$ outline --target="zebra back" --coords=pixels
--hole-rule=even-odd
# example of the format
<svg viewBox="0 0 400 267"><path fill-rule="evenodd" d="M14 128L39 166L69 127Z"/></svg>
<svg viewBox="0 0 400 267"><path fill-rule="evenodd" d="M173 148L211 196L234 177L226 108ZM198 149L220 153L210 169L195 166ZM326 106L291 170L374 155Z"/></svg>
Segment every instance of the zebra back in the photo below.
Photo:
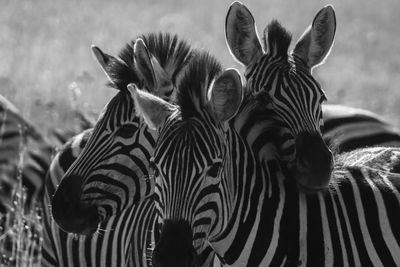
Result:
<svg viewBox="0 0 400 267"><path fill-rule="evenodd" d="M398 130L378 115L370 111L361 109L338 105L323 105L322 108L324 124L323 131L323 137L328 146L337 153L346 152L359 148L375 146L383 146L387 147L400 146L400 134Z"/></svg>

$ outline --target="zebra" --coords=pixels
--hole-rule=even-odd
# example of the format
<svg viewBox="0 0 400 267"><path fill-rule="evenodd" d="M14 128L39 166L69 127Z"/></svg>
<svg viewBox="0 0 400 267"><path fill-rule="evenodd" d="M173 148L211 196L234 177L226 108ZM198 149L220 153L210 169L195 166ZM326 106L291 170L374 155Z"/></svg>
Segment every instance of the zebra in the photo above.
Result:
<svg viewBox="0 0 400 267"><path fill-rule="evenodd" d="M149 172L149 161L155 142L156 132L149 129L135 113L134 103L127 90L127 84L135 83L168 101L173 101L176 81L194 52L187 42L179 39L176 35L158 33L143 35L122 49L118 58L106 54L97 47L92 48L94 54L110 81L110 86L117 89L118 93L107 104L93 129L73 138L56 157L50 169L45 202L51 205L52 220L50 214L46 214L44 266L146 266L150 264L147 256L151 243L156 213L152 195L154 184L154 180ZM74 234L68 234L63 231L86 235L75 239Z"/></svg>
<svg viewBox="0 0 400 267"><path fill-rule="evenodd" d="M330 147L338 153L351 151L355 149L373 146L383 146L387 147L400 146L400 133L395 127L376 114L368 110L367 110L340 105L322 104L323 122L322 134L324 140L328 145Z"/></svg>
<svg viewBox="0 0 400 267"><path fill-rule="evenodd" d="M219 202L210 202L211 198L226 197L219 191L220 175L220 170L224 163L224 148L226 143L223 126L230 118L234 116L241 102L242 94L241 79L237 70L233 69L222 70L221 64L207 52L196 54L189 64L177 88L177 105L171 104L158 97L140 90L133 84L127 85L135 101L137 111L152 129L158 130L159 134L152 161L154 174L156 178L156 205L159 215L158 219L162 229L152 256L153 266L205 266L210 262L208 257L210 245L207 241L215 237L215 233L227 226L227 215L222 212L230 213L232 207L228 206L222 209Z"/></svg>
<svg viewBox="0 0 400 267"><path fill-rule="evenodd" d="M156 182L156 206L158 210L161 233L153 253L153 266L197 266L204 244L209 244L218 255L222 263L228 266L399 266L399 234L393 231L399 217L388 209L400 209L399 178L400 148L366 148L335 157L336 164L325 154L324 170L312 170L315 158L309 162L298 159L304 151L293 139L303 131L319 135L317 144L321 145L321 105L325 96L311 74L311 69L324 61L332 45L335 29L335 14L331 5L323 8L297 43L289 58L287 51L291 37L277 21L270 23L265 33L265 42L270 50L264 55L254 29L254 21L248 9L236 1L227 12L227 41L235 55L245 60L247 70L245 94L241 104L241 85L239 75L230 69L224 72L209 59L204 57L198 61L211 61L206 71L195 67L206 63L190 65L178 88L178 106L142 91L133 85L129 86L138 110L150 127L159 130L159 135L152 160ZM311 168L310 181L304 181L293 168L304 169ZM246 31L232 39L231 31ZM307 140L313 152L320 153L311 142ZM270 70L260 76L258 67ZM291 72L285 72L283 65L291 65ZM305 120L295 120L290 116L304 116ZM312 177L314 173L322 176L321 181ZM290 161L300 161L297 166ZM323 46L316 50L316 44Z"/></svg>
<svg viewBox="0 0 400 267"><path fill-rule="evenodd" d="M332 6L328 6L320 10L315 17L310 27L305 31L297 42L289 57L287 51L291 41L291 35L275 19L264 29L263 43L264 49L258 36L254 19L249 10L239 2L234 2L229 9L225 23L225 32L226 42L233 57L240 63L245 66L246 91L250 94L255 95L261 94L265 96L267 108L273 110L278 122L285 122L280 128L287 132L280 133L282 145L278 149L281 160L287 164L299 184L304 189L316 190L323 189L328 183L333 165L331 152L327 147L321 136L321 129L323 121L321 104L326 100L326 95L312 75L312 69L323 63L330 52L334 39L336 28L336 20L334 11ZM301 88L310 88L302 92Z"/></svg>

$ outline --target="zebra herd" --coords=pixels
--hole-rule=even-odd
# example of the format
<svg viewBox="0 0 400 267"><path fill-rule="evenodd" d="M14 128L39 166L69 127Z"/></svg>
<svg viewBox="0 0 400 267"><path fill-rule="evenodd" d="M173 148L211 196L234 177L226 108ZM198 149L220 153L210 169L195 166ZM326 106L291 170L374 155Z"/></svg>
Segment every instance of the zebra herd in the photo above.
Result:
<svg viewBox="0 0 400 267"><path fill-rule="evenodd" d="M396 230L400 218L396 213L400 208L400 133L372 112L341 106L322 104L326 99L325 93L312 75L312 70L324 62L332 47L336 29L336 18L332 5L322 8L290 52L291 34L275 20L268 24L260 41L252 13L241 2L234 2L228 10L225 27L227 45L233 57L245 67L244 80L236 69L225 69L214 56L205 51L191 47L188 42L168 33L144 34L129 42L115 58L93 45L92 51L116 93L103 110L94 126L69 139L51 160L51 147L34 126L22 118L14 106L1 98L0 164L2 170L11 164L9 158L20 142L22 124L26 140L31 139L42 145L33 153L26 153L32 165L42 167L33 171L26 170L22 178L25 184L31 184L30 197L42 205L44 223L43 266L386 266L400 266L400 231ZM12 180L13 175L2 171L2 180Z"/></svg>

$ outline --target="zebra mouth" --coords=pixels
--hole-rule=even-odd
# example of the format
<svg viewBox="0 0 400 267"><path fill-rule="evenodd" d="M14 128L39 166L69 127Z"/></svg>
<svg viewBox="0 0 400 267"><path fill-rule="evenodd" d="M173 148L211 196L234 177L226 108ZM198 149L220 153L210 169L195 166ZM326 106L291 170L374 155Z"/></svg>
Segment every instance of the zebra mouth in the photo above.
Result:
<svg viewBox="0 0 400 267"><path fill-rule="evenodd" d="M317 163L307 164L301 159L296 159L295 163L292 164L289 169L292 175L296 182L297 186L299 190L305 193L314 193L319 192L327 188L331 179L333 168L333 161L329 162L331 164L323 164Z"/></svg>
<svg viewBox="0 0 400 267"><path fill-rule="evenodd" d="M193 233L191 228L188 222L184 220L175 221L165 220L160 233L160 237L153 251L152 258L152 263L154 267L164 267L168 266L183 267L199 267L199 257L192 243Z"/></svg>
<svg viewBox="0 0 400 267"><path fill-rule="evenodd" d="M294 168L293 168L291 172L296 182L297 188L302 192L307 194L311 194L320 192L326 189L328 186L331 174L331 172L329 172L324 175L316 175L312 173L306 171L306 172L299 171L298 169Z"/></svg>
<svg viewBox="0 0 400 267"><path fill-rule="evenodd" d="M73 214L70 212L66 212L66 214L71 214L69 217L64 220L59 224L61 228L65 231L78 234L85 235L89 235L95 233L99 227L101 222L100 217L97 212L97 207L91 207L89 208L78 208L74 210Z"/></svg>
<svg viewBox="0 0 400 267"><path fill-rule="evenodd" d="M298 181L296 183L299 190L301 192L308 194L315 194L320 192L327 188L323 186L321 187L312 187L305 185Z"/></svg>

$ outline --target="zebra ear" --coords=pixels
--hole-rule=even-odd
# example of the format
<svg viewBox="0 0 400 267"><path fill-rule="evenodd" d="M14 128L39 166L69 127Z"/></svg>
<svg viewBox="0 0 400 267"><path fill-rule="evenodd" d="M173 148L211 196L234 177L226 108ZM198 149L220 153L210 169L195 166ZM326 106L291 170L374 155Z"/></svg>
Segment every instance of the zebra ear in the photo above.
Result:
<svg viewBox="0 0 400 267"><path fill-rule="evenodd" d="M140 116L142 116L147 125L153 130L160 129L163 125L168 116L169 116L174 112L175 108L174 106L161 98L149 93L142 90L137 89L136 84L129 84L127 87L135 103L136 113Z"/></svg>
<svg viewBox="0 0 400 267"><path fill-rule="evenodd" d="M327 5L327 6L320 10L313 20L312 24L303 34L297 42L293 51L293 54L301 58L307 65L311 69L316 66L322 64L329 54L334 41L334 39L336 28L336 22L335 11L331 5Z"/></svg>
<svg viewBox="0 0 400 267"><path fill-rule="evenodd" d="M150 52L144 42L141 38L136 40L134 47L134 61L135 67L138 71L140 78L144 81L147 90L156 95L162 97L169 97L173 89L172 82L168 75L164 69L158 61Z"/></svg>
<svg viewBox="0 0 400 267"><path fill-rule="evenodd" d="M119 60L110 55L107 54L103 52L102 51L101 49L94 45L92 45L91 48L93 54L96 59L109 80L109 81L115 85L115 82L112 77L110 73L110 67L114 61L119 61Z"/></svg>
<svg viewBox="0 0 400 267"><path fill-rule="evenodd" d="M227 14L225 24L225 36L228 47L231 53L236 60L245 66L251 64L256 59L263 54L263 52L257 32L254 18L248 9L242 3L235 1L230 7Z"/></svg>
<svg viewBox="0 0 400 267"><path fill-rule="evenodd" d="M242 85L240 76L239 72L235 69L229 69L224 72L211 83L210 89L208 93L208 98L211 104L212 109L217 118L220 122L224 122L228 120L233 117L236 113L239 107L242 100Z"/></svg>
<svg viewBox="0 0 400 267"><path fill-rule="evenodd" d="M156 77L153 66L151 58L152 57L145 44L143 40L139 38L135 41L134 48L134 61L135 67L140 77L144 82L148 90L156 88L157 80L156 82Z"/></svg>

